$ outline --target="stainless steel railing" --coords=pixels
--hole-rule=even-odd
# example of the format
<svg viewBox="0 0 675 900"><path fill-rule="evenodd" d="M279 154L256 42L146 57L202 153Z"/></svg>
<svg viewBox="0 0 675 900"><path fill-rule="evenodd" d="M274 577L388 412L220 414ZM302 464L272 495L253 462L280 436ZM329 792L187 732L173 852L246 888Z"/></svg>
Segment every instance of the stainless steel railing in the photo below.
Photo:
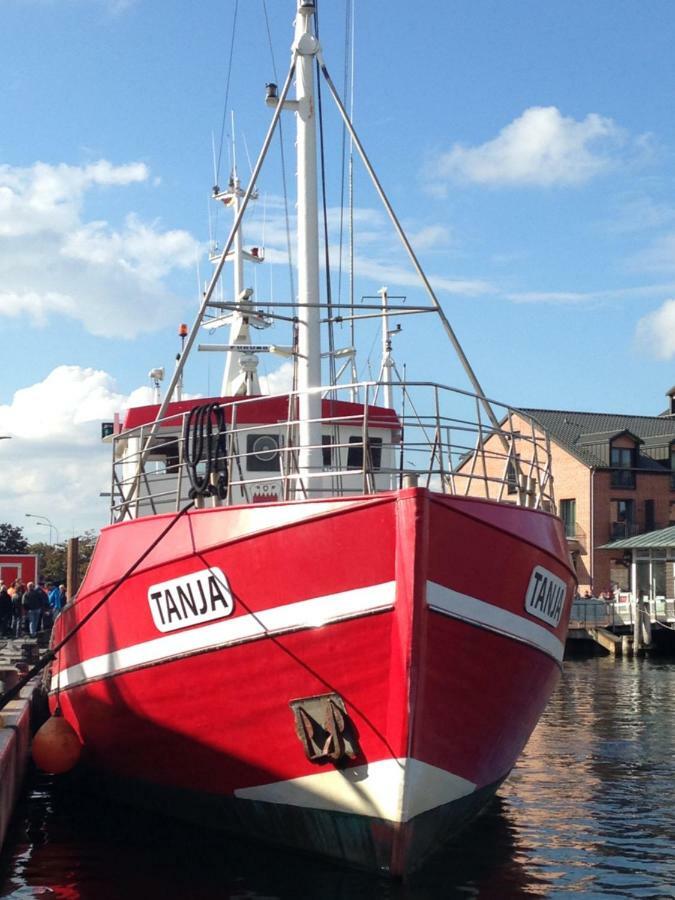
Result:
<svg viewBox="0 0 675 900"><path fill-rule="evenodd" d="M469 392L429 382L408 382L393 385L394 410L374 406L374 398L382 394L382 383L372 381L322 389L321 444L314 447L314 464L300 466L298 441L297 392L274 397L229 399L221 404L224 428L209 439L219 443L212 495L197 498L198 505L220 505L376 493L413 483L441 493L478 497L553 511L555 507L549 438L541 426L529 416L495 401L489 401L500 427L486 416L483 399ZM185 421L188 414L170 410L160 423L149 423L114 435L113 453L111 521L177 510L188 500L191 486L185 443ZM359 404L350 401L353 396L359 396Z"/></svg>

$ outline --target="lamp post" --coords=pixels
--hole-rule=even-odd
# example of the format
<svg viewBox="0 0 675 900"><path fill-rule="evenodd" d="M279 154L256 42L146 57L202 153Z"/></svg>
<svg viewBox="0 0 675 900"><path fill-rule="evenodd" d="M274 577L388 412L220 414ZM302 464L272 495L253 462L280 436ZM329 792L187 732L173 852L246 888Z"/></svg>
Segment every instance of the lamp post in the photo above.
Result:
<svg viewBox="0 0 675 900"><path fill-rule="evenodd" d="M45 526L49 528L49 541L50 545L53 545L53 539L52 532L56 532L57 542L58 544L60 541L59 534L56 528L48 517L39 515L26 513L25 516L41 520L37 524Z"/></svg>

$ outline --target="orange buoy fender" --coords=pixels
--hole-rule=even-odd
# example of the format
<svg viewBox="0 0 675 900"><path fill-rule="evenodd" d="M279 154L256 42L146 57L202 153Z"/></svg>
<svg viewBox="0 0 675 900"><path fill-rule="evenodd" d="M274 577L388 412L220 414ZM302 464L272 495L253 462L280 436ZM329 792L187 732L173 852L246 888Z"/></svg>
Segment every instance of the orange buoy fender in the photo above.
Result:
<svg viewBox="0 0 675 900"><path fill-rule="evenodd" d="M42 725L33 738L31 749L33 759L38 768L49 774L62 774L72 769L77 763L81 755L82 745L77 734L70 724L63 717L61 712L58 708L55 713Z"/></svg>

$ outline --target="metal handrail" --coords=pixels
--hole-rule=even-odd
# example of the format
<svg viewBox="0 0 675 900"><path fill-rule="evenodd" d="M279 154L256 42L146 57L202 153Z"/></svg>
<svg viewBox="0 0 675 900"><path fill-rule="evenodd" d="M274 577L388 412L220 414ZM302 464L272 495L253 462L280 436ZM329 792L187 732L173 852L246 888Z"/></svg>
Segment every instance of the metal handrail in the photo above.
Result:
<svg viewBox="0 0 675 900"><path fill-rule="evenodd" d="M480 398L466 390L452 388L433 382L406 382L393 385L408 402L398 404L407 414L395 416L367 403L382 382L371 381L319 389L324 397L339 400L356 389L366 402L359 408L317 418L330 442L316 447L322 466L298 472L296 437L298 430L296 392L273 395L287 399L287 415L274 422L251 422L251 407L274 397L248 397L224 400L228 480L226 504L251 502L255 487L280 485L275 500L314 496L368 494L393 488L409 474L425 480L418 482L441 493L483 497L487 499L548 510L554 510L549 437L534 419L515 409L490 399L491 408L503 413L498 429L485 414ZM152 438L146 424L113 436L114 463L111 514L113 522L128 515L147 515L179 507L187 482L183 448L184 414L169 410L163 419L152 424ZM255 453L247 450L247 434L275 432L280 442L277 449L278 471L256 471L249 463ZM511 462L518 459L516 491L508 492L513 485ZM373 435L378 437L378 452L374 455ZM329 449L329 465L324 464L324 450Z"/></svg>

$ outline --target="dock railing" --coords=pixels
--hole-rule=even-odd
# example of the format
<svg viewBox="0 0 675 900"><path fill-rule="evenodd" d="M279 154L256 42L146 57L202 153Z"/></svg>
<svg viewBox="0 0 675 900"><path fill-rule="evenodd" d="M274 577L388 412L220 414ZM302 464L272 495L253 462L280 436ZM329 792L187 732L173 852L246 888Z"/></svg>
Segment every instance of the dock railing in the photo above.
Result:
<svg viewBox="0 0 675 900"><path fill-rule="evenodd" d="M601 599L591 598L582 598L573 600L569 625L570 629L606 628L613 626L614 614L611 604Z"/></svg>
<svg viewBox="0 0 675 900"><path fill-rule="evenodd" d="M675 599L663 597L651 600L642 599L643 609L649 614L649 618L652 624L658 623L667 624L675 623ZM621 626L633 626L635 622L635 596L629 592L621 592L612 605L612 625Z"/></svg>

